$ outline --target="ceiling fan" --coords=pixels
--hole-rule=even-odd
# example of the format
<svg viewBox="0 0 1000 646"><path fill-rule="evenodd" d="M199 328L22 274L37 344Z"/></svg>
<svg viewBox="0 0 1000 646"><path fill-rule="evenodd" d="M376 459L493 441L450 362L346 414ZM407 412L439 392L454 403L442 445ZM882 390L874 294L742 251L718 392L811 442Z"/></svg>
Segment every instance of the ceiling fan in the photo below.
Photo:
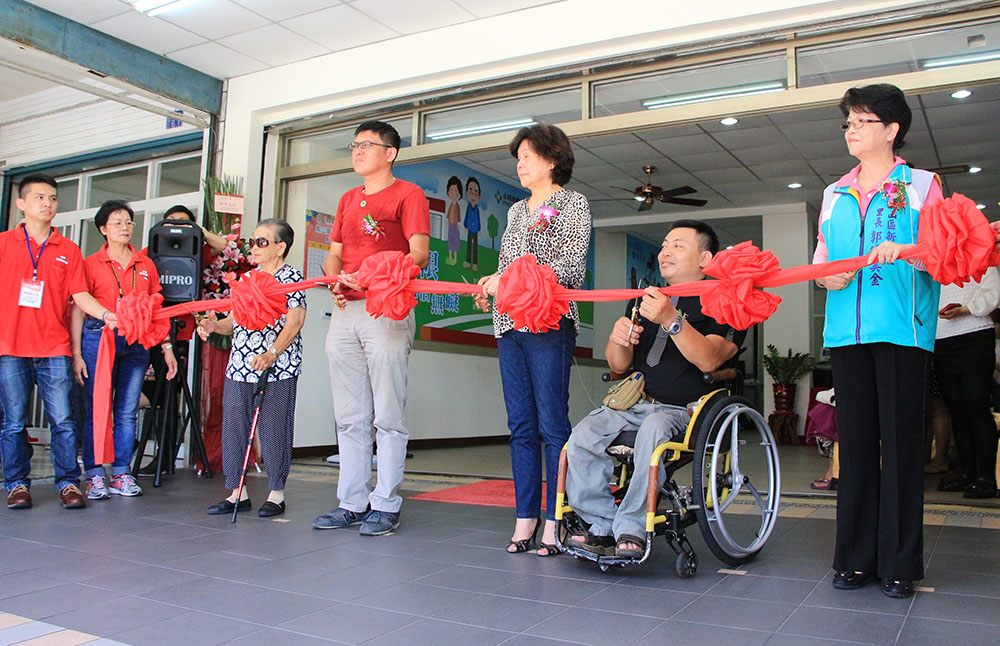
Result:
<svg viewBox="0 0 1000 646"><path fill-rule="evenodd" d="M707 204L707 200L684 198L680 196L698 192L690 186L683 186L665 190L661 187L652 185L651 175L657 171L655 166L645 165L641 168L647 175L647 183L634 189L615 186L610 187L630 192L635 200L640 202L638 211L645 211L651 209L655 199L666 203L697 207L701 207Z"/></svg>

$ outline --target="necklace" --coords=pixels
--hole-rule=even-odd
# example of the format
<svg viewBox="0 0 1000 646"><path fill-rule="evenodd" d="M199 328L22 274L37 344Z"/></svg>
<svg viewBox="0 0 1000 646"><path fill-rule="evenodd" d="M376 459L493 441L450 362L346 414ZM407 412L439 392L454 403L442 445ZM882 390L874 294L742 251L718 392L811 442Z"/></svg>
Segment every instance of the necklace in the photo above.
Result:
<svg viewBox="0 0 1000 646"><path fill-rule="evenodd" d="M361 190L362 194L366 196L374 195L383 191L390 186L396 181L395 176L388 184L372 194L368 194L364 185ZM362 199L360 203L360 207L364 208L367 203L367 199Z"/></svg>

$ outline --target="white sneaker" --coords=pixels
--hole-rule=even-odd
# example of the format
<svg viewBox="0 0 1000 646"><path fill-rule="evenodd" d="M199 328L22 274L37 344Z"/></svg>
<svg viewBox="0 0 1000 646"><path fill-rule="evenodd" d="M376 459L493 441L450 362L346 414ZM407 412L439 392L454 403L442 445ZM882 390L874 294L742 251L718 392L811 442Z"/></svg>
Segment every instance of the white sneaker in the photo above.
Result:
<svg viewBox="0 0 1000 646"><path fill-rule="evenodd" d="M105 477L101 475L96 475L88 479L86 487L87 489L87 498L91 500L101 500L110 498L110 496L106 483Z"/></svg>
<svg viewBox="0 0 1000 646"><path fill-rule="evenodd" d="M143 492L141 488L136 482L133 476L127 474L123 474L112 477L109 489L111 494L127 497L141 496Z"/></svg>

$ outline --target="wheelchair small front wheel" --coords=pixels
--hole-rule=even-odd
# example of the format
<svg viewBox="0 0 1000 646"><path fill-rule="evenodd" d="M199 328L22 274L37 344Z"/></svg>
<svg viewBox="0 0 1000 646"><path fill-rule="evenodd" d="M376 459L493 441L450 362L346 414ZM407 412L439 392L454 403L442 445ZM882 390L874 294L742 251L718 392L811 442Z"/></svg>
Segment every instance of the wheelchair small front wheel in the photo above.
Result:
<svg viewBox="0 0 1000 646"><path fill-rule="evenodd" d="M705 414L697 439L693 464L693 491L699 528L711 552L726 565L737 566L752 560L762 548L772 531L777 518L780 501L780 469L776 443L765 420L745 398L728 396L717 400Z"/></svg>
<svg viewBox="0 0 1000 646"><path fill-rule="evenodd" d="M674 566L676 575L680 578L690 578L694 576L697 570L698 565L697 556L694 554L689 554L682 552L676 555Z"/></svg>

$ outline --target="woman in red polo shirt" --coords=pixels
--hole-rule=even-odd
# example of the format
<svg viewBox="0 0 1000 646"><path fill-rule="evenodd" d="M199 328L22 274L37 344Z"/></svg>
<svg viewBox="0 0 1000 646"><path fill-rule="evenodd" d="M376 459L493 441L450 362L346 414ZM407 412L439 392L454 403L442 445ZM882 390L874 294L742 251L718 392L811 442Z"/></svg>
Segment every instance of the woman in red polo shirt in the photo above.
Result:
<svg viewBox="0 0 1000 646"><path fill-rule="evenodd" d="M146 368L149 363L149 352L139 343L128 344L122 335L116 334L116 348L113 372L113 431L114 459L110 484L106 483L106 475L103 464L95 464L93 429L93 387L99 344L104 325L102 321L86 316L78 307L74 307L71 330L76 380L85 386L86 412L83 431L83 459L87 484L87 497L92 500L108 499L111 495L138 496L143 492L131 474L129 465L134 448L140 392ZM103 203L95 215L94 224L107 241L98 252L84 259L83 265L88 290L108 311L115 312L120 298L134 291L152 294L162 290L154 263L130 244L134 226L132 210L125 201L113 200ZM176 373L177 365L170 342L161 345L170 378Z"/></svg>

